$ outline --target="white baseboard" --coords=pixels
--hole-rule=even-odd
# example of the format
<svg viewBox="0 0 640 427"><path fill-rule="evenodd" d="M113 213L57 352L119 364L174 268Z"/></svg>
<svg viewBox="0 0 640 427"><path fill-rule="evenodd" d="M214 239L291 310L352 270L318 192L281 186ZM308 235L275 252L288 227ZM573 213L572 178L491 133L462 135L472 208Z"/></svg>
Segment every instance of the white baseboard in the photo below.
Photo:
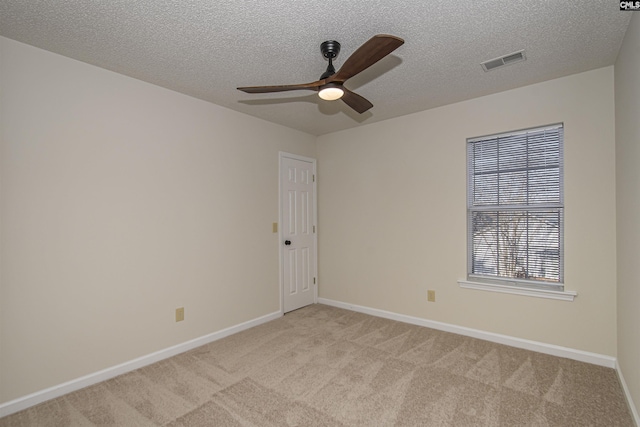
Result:
<svg viewBox="0 0 640 427"><path fill-rule="evenodd" d="M27 395L5 403L0 404L0 417L9 415L43 402L115 377L187 351L270 321L281 317L282 313L278 311L195 339L155 352L132 360L64 383Z"/></svg>
<svg viewBox="0 0 640 427"><path fill-rule="evenodd" d="M324 304L336 307L411 324L471 337L519 348L571 359L606 367L616 368L616 361L615 357L539 342L484 331L426 319L396 313L332 300L324 298L318 298L318 303Z"/></svg>
<svg viewBox="0 0 640 427"><path fill-rule="evenodd" d="M621 384L626 397L629 408L636 425L636 426L640 426L640 416L632 398L632 397L623 376L619 363L616 362L616 370Z"/></svg>

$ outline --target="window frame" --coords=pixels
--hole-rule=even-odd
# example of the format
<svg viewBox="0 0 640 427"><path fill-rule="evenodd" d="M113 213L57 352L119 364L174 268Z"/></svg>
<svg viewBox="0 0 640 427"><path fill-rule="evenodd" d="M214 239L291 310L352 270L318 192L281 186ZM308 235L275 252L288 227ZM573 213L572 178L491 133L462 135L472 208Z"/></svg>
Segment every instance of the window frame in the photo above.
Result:
<svg viewBox="0 0 640 427"><path fill-rule="evenodd" d="M541 296L548 298L568 299L572 300L576 293L569 291L565 292L564 283L564 216L565 211L564 200L564 123L559 123L471 138L467 138L465 146L466 152L467 220L467 281L458 281L462 287L512 293L521 293L527 295ZM494 204L481 205L474 205L472 183L477 183L471 175L472 167L471 150L472 144L485 141L496 140L496 163L495 172L498 179L500 172L500 167L498 162L500 158L499 151L500 139L514 137L514 144L519 137L550 130L559 130L558 143L558 201L549 203L530 203L528 198L524 203L506 204L501 204L499 199L503 196L498 187L495 192L499 200ZM474 272L474 245L473 216L475 212L495 212L498 219L500 212L526 212L526 216L531 212L540 212L541 210L555 212L559 215L558 224L558 282L505 276L499 276L500 272L495 275L485 275ZM527 146L523 154L528 157L532 151L527 142ZM528 164L522 169L528 173L534 168ZM527 177L526 192L531 188ZM527 254L531 243L527 242ZM501 238L497 237L496 245ZM536 295L540 292L545 295Z"/></svg>

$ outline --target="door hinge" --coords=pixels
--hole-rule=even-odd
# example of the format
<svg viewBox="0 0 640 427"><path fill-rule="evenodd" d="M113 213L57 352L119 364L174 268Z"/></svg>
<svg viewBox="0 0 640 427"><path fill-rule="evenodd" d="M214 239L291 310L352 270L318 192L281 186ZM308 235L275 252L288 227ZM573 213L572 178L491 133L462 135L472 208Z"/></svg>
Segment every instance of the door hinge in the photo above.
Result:
<svg viewBox="0 0 640 427"><path fill-rule="evenodd" d="M313 182L315 182L315 174L313 174L312 177Z"/></svg>
<svg viewBox="0 0 640 427"><path fill-rule="evenodd" d="M313 229L313 233L317 232L316 231L316 227L314 224Z"/></svg>
<svg viewBox="0 0 640 427"><path fill-rule="evenodd" d="M313 283L316 284L316 279L314 276L313 281Z"/></svg>

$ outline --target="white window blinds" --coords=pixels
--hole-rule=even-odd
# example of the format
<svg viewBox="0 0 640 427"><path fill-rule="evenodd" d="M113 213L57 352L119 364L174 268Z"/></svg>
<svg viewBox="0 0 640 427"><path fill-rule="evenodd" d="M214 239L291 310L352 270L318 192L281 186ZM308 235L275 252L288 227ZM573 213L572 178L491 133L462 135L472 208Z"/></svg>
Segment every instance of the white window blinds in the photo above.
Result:
<svg viewBox="0 0 640 427"><path fill-rule="evenodd" d="M468 181L468 273L470 277L504 280L520 285L562 288L563 276L563 124L522 131L471 139L467 141Z"/></svg>

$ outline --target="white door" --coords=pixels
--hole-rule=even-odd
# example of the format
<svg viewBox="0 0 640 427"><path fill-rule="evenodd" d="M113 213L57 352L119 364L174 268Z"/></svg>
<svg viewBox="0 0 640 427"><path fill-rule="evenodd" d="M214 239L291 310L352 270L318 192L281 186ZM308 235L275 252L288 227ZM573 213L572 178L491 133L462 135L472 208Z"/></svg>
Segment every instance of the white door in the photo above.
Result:
<svg viewBox="0 0 640 427"><path fill-rule="evenodd" d="M316 302L316 283L315 194L315 160L287 154L281 152L280 164L281 246L281 269L283 305L285 313Z"/></svg>

